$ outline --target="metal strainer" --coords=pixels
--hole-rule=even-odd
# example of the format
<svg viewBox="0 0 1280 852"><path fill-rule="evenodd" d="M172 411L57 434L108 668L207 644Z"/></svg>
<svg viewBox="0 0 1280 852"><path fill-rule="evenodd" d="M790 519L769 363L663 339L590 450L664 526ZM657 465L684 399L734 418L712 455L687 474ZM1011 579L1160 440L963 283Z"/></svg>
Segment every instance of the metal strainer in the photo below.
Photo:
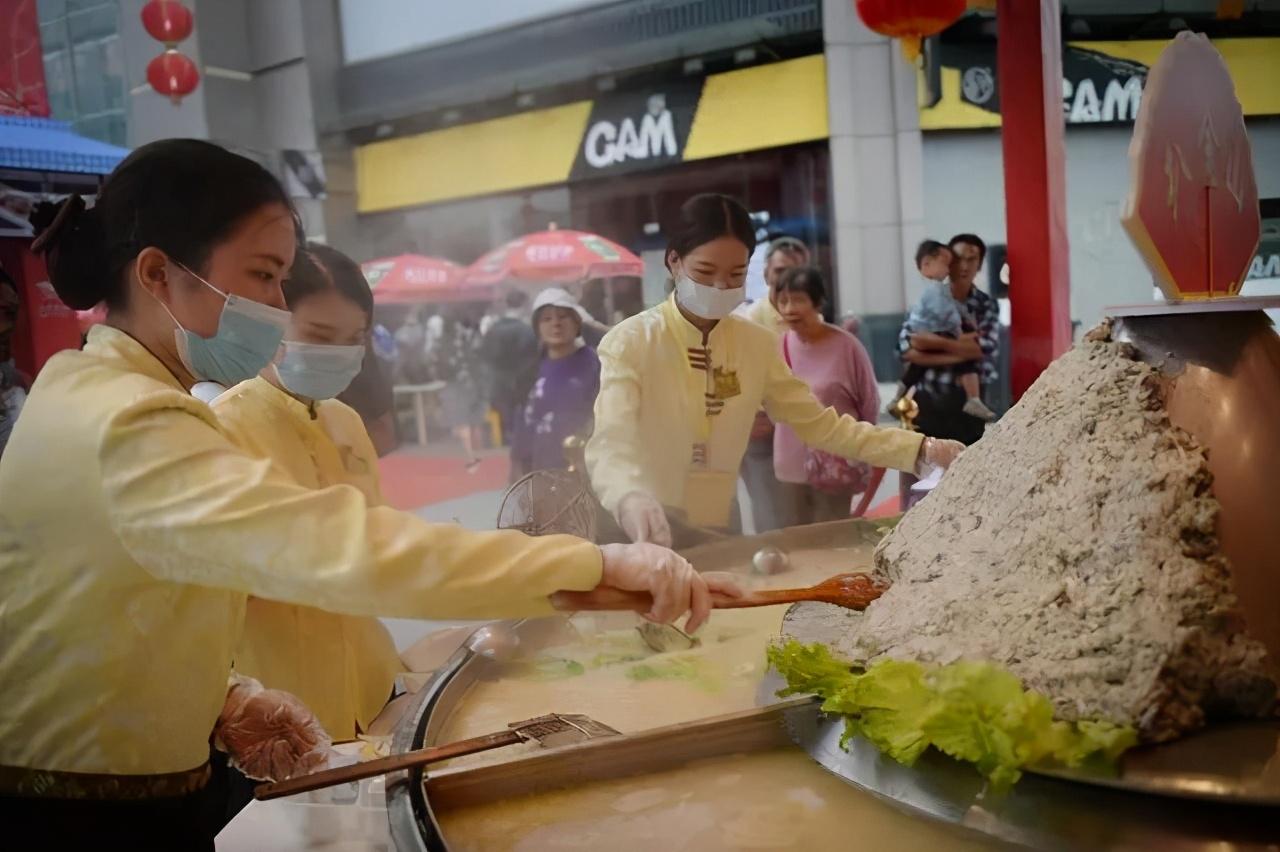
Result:
<svg viewBox="0 0 1280 852"><path fill-rule="evenodd" d="M598 506L589 488L580 463L584 441L576 436L571 436L564 441L566 456L570 462L568 469L534 471L522 477L509 487L501 503L497 524L498 529L516 529L530 535L569 534L588 540L595 539Z"/></svg>

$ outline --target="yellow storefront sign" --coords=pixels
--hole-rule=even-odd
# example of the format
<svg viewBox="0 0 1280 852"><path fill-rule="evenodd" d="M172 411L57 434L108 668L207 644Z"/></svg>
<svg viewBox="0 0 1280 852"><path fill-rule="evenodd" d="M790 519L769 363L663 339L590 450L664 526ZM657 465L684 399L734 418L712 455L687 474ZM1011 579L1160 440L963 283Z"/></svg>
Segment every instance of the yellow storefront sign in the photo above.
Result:
<svg viewBox="0 0 1280 852"><path fill-rule="evenodd" d="M684 152L683 160L688 161L825 139L829 135L827 101L825 56L813 56L716 75L707 78Z"/></svg>
<svg viewBox="0 0 1280 852"><path fill-rule="evenodd" d="M1161 40L1070 42L1064 54L1063 111L1068 125L1133 121L1140 103L1145 69L1151 67L1168 42ZM940 99L932 105L925 105L925 81L923 72L918 79L921 96L921 126L923 130L991 128L1000 126L995 79L995 46L957 49L951 55L944 44L940 77ZM1225 59L1245 116L1280 115L1280 39L1268 38L1217 39L1213 44ZM1097 72L1090 74L1079 66L1097 63Z"/></svg>
<svg viewBox="0 0 1280 852"><path fill-rule="evenodd" d="M582 101L562 106L360 146L355 151L358 211L362 213L412 206L565 181L591 110L591 101Z"/></svg>
<svg viewBox="0 0 1280 852"><path fill-rule="evenodd" d="M825 57L816 55L688 80L672 81L649 92L624 93L361 146L355 152L358 211L368 213L586 179L613 177L643 169L825 139L829 135ZM1063 110L1068 124L1131 122L1136 116L1146 72L1168 42L1162 41L1071 42L1064 52ZM942 45L939 100L920 109L922 130L989 128L1000 124L994 45ZM1244 38L1215 41L1228 65L1246 115L1280 115L1280 39ZM926 85L920 77L922 104Z"/></svg>
<svg viewBox="0 0 1280 852"><path fill-rule="evenodd" d="M594 167L601 158L638 167L709 158L827 138L825 57L816 55L720 74L682 85L701 86L678 134L673 115L663 113L677 106L658 91L649 97L651 113L618 122L598 122L589 129L594 104L590 100L361 146L355 152L358 211L367 213L559 183L594 176L589 170L574 173L574 164L584 146Z"/></svg>

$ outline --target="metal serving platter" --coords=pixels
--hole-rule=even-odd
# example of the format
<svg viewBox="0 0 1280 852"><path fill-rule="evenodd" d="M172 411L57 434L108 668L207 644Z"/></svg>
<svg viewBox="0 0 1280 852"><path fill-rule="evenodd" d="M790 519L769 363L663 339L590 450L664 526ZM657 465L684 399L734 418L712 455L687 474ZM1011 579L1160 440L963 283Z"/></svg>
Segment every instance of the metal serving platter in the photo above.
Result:
<svg viewBox="0 0 1280 852"><path fill-rule="evenodd" d="M1000 796L988 792L984 780L972 768L930 750L910 769L884 756L868 742L857 737L846 752L838 746L844 722L818 714L791 714L786 722L792 738L820 764L843 779L920 814L975 829L1009 843L1043 850L1168 850L1172 852L1217 852L1276 849L1280 842L1280 807L1236 801L1173 800L1133 789L1115 789L1042 774L1026 774L1011 791ZM1280 757L1273 752L1271 766L1280 765ZM1170 782L1166 777L1159 792L1166 792Z"/></svg>
<svg viewBox="0 0 1280 852"><path fill-rule="evenodd" d="M809 711L787 714L787 733L818 762L845 780L914 813L986 833L1005 842L1040 849L1164 849L1195 852L1278 848L1280 839L1280 723L1226 725L1171 745L1134 751L1119 776L1109 777L1049 771L1026 775L1010 793L993 797L972 767L930 753L909 769L883 756L866 742L855 741L847 753L838 747L843 722ZM539 648L563 639L561 618L497 623L474 634L420 692L393 739L394 752L435 744L449 715L467 689L498 659L518 648ZM704 571L742 565L759 548L769 543L789 550L849 546L879 538L886 525L865 521L844 521L744 538L715 541L685 552ZM387 791L391 833L399 850L447 850L419 770L389 776ZM762 683L759 703L771 702L779 681Z"/></svg>

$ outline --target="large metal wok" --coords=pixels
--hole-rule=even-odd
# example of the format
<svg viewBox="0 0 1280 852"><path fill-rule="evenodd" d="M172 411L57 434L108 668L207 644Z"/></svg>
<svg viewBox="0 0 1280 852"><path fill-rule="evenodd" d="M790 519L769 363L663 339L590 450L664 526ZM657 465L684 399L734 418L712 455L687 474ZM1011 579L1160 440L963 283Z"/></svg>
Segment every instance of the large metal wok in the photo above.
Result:
<svg viewBox="0 0 1280 852"><path fill-rule="evenodd" d="M1217 730L1175 746L1139 753L1118 779L1068 779L1029 775L1006 797L989 796L973 769L933 754L909 770L882 756L866 743L856 742L849 753L838 748L841 720L827 719L808 706L777 714L775 738L756 739L763 743L797 742L818 762L850 782L920 816L1030 848L1091 849L1148 848L1202 850L1266 848L1280 838L1280 808L1264 803L1280 800L1280 726L1256 725ZM397 734L394 747L397 751L437 742L445 722L467 689L496 664L493 659L519 645L532 650L559 632L554 618L493 627L472 638L425 688ZM388 803L392 833L400 850L447 850L436 808L449 803L460 779L445 772L424 783L422 773L403 773L389 782ZM790 549L845 546L880 535L869 521L849 521L708 544L687 553L706 569L743 566L755 550L767 543ZM545 784L592 783L617 775L609 768L593 768L570 751L512 758L510 765L537 760ZM700 747L697 753L652 759L648 770L709 754ZM526 780L517 789L508 784L493 789L496 796L546 789ZM757 700L769 703L777 683L761 683ZM1175 802L1150 790L1190 797ZM607 722L605 711L585 708ZM1133 789L1108 789L1105 784Z"/></svg>

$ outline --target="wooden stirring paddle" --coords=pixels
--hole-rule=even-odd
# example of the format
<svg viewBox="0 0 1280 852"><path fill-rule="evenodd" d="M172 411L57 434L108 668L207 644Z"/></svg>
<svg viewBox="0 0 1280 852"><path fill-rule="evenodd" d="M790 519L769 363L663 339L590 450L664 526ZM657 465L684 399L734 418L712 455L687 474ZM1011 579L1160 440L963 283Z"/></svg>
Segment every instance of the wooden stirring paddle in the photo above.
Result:
<svg viewBox="0 0 1280 852"><path fill-rule="evenodd" d="M269 800L347 783L523 742L536 742L543 747L552 748L592 739L620 735L617 730L580 714L549 714L532 719L510 724L508 730L434 747L428 747L359 763L323 770L278 782L263 783L254 788L254 797L259 800Z"/></svg>
<svg viewBox="0 0 1280 852"><path fill-rule="evenodd" d="M839 574L808 588L748 591L736 598L713 593L713 609L725 609L766 606L807 601L824 602L856 610L863 610L887 589L887 585L861 572ZM586 592L559 591L551 597L557 609L572 611L631 610L643 613L652 609L653 600L649 593L626 591L606 586Z"/></svg>

